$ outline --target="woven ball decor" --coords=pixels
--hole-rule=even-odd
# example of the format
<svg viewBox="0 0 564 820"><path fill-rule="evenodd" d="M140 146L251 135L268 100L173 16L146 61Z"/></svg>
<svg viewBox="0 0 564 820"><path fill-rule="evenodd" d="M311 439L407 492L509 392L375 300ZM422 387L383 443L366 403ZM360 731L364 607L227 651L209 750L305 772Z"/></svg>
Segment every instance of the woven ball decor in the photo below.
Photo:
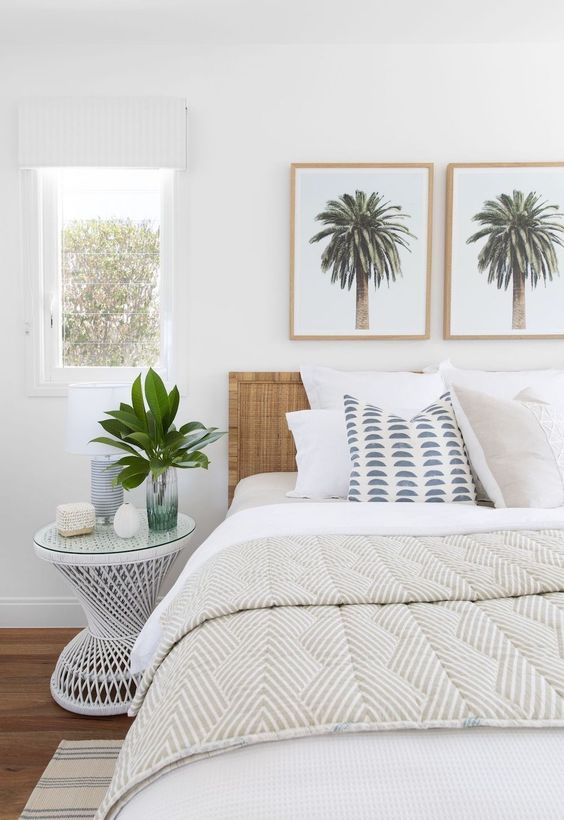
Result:
<svg viewBox="0 0 564 820"><path fill-rule="evenodd" d="M95 508L91 503L83 502L77 503L68 503L57 506L56 513L56 524L59 534L66 537L91 533L94 529L96 521Z"/></svg>

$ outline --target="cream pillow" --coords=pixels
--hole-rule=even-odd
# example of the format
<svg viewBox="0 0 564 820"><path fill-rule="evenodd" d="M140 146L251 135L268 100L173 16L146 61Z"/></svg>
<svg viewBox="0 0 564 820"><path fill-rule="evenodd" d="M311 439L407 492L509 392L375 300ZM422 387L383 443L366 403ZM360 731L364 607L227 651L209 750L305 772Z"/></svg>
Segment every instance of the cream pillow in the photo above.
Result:
<svg viewBox="0 0 564 820"><path fill-rule="evenodd" d="M458 386L450 388L455 411L473 467L495 507L523 507L552 508L564 505L564 411L541 400L530 390L523 391L514 399L502 399Z"/></svg>

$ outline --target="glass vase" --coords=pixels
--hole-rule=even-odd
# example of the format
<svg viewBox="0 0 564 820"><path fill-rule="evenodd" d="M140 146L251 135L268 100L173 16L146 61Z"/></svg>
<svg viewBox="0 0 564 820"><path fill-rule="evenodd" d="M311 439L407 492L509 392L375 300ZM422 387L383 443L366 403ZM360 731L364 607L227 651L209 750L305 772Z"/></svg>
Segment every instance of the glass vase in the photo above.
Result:
<svg viewBox="0 0 564 820"><path fill-rule="evenodd" d="M177 477L175 468L170 468L155 478L150 474L146 480L146 501L148 524L149 530L156 531L165 531L173 529L177 526L178 503Z"/></svg>

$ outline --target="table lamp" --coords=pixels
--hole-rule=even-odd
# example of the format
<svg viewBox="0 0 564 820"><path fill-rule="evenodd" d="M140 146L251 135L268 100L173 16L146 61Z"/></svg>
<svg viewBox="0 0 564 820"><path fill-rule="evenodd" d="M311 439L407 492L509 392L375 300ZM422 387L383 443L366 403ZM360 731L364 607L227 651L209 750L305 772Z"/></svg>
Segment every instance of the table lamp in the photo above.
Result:
<svg viewBox="0 0 564 820"><path fill-rule="evenodd" d="M122 468L111 465L121 457L115 449L98 443L90 443L91 439L106 434L98 423L104 416L105 411L119 409L120 402L129 403L131 386L127 384L82 383L68 386L66 437L66 452L91 456L91 502L95 509L97 522L110 524L116 512L123 502L123 489L121 485L113 486L113 480Z"/></svg>

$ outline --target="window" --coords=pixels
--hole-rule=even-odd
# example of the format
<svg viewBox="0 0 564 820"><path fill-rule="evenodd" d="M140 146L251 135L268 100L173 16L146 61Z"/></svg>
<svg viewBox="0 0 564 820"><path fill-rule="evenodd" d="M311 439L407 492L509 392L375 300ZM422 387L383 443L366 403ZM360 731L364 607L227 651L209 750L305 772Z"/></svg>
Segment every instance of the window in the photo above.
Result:
<svg viewBox="0 0 564 820"><path fill-rule="evenodd" d="M169 364L171 272L171 261L167 257L170 240L166 235L168 223L167 212L172 209L172 172L160 170L63 168L32 171L38 218L37 228L39 255L35 325L42 330L36 334L38 363L42 383L57 385L102 379L119 380L152 365L166 374Z"/></svg>
<svg viewBox="0 0 564 820"><path fill-rule="evenodd" d="M59 254L54 291L57 295L57 322L53 322L55 366L70 367L101 367L160 366L162 359L160 324L160 171L114 170L105 171L65 169L59 175Z"/></svg>
<svg viewBox="0 0 564 820"><path fill-rule="evenodd" d="M47 289L53 294L49 329L54 367L158 367L163 361L160 327L160 222L161 196L159 171L64 169L53 174L59 217L57 221L57 258L52 266L54 277Z"/></svg>
<svg viewBox="0 0 564 820"><path fill-rule="evenodd" d="M182 381L179 373L184 325L174 319L181 311L184 284L176 273L185 255L183 221L178 203L186 201L186 189L180 181L186 168L186 103L181 98L51 98L23 101L19 107L18 161L22 172L22 232L24 276L26 287L27 382L30 395L63 395L67 384L83 381L119 382L132 379L142 368L155 367L167 378Z"/></svg>

